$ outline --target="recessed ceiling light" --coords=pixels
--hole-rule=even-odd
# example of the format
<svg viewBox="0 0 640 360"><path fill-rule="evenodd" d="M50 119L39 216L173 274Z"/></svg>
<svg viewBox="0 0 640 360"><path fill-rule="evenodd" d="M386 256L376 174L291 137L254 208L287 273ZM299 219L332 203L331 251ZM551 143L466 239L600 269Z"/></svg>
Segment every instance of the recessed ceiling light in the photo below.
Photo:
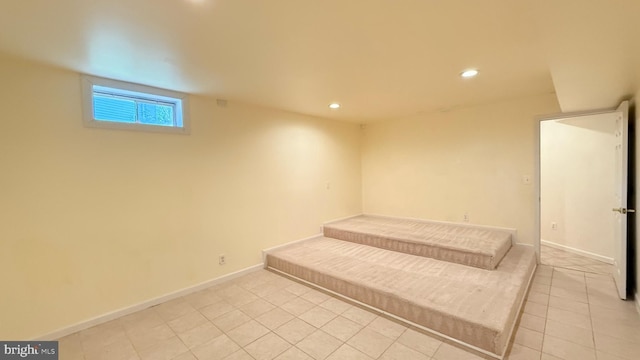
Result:
<svg viewBox="0 0 640 360"><path fill-rule="evenodd" d="M479 73L477 69L470 69L466 70L461 73L460 74L461 77L466 78L470 78L475 77Z"/></svg>
<svg viewBox="0 0 640 360"><path fill-rule="evenodd" d="M341 107L342 106L338 103L331 103L330 105L329 103L329 108L333 109L337 109Z"/></svg>

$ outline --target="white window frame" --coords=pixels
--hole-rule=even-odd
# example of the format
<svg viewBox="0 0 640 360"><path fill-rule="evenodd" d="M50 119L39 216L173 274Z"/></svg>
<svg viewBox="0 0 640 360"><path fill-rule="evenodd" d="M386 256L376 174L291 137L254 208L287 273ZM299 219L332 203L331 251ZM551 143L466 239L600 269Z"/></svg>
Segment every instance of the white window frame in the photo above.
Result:
<svg viewBox="0 0 640 360"><path fill-rule="evenodd" d="M86 75L82 75L82 96L83 122L86 127L125 130L181 134L190 135L190 121L188 111L188 94L137 84ZM95 85L117 89L173 98L181 101L181 109L182 117L182 127L177 127L135 123L127 123L97 120L94 118L93 97L94 92L93 87Z"/></svg>

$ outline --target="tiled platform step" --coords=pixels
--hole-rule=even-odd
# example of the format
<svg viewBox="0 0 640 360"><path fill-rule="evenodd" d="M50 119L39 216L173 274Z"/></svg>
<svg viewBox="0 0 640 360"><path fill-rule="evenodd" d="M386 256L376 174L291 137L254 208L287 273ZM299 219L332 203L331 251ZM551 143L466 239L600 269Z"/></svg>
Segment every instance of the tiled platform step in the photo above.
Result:
<svg viewBox="0 0 640 360"><path fill-rule="evenodd" d="M419 256L427 257L485 269L494 269L509 250L512 244L511 233L507 231L472 227L447 223L430 222L418 220L393 218L365 215L355 217L323 225L324 236L328 237Z"/></svg>
<svg viewBox="0 0 640 360"><path fill-rule="evenodd" d="M371 306L499 358L503 355L536 264L534 252L530 246L514 245L495 270L486 270L414 255L323 237L313 239L270 251L266 255L266 266Z"/></svg>

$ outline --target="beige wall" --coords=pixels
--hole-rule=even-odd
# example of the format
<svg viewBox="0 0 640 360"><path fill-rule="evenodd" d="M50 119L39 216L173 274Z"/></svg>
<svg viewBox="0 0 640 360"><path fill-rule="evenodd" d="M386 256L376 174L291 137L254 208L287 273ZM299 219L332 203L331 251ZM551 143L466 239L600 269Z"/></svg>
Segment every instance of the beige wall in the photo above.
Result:
<svg viewBox="0 0 640 360"><path fill-rule="evenodd" d="M518 242L533 244L535 211L533 178L535 170L536 115L558 113L559 109L555 96L550 94L542 96L425 115L368 125L363 136L362 168L363 180L363 210L367 213L392 215L461 222L464 214L468 212L471 223L514 228L518 230ZM526 186L522 180L525 175L532 177L532 183Z"/></svg>
<svg viewBox="0 0 640 360"><path fill-rule="evenodd" d="M80 75L0 57L2 128L0 132L0 246L0 339L28 339L260 263L261 249L317 234L323 221L361 213L360 126L231 103L227 108L218 108L214 99L192 96L190 106L192 127L190 136L83 128L81 116L81 88ZM225 252L228 265L219 266L216 257Z"/></svg>
<svg viewBox="0 0 640 360"><path fill-rule="evenodd" d="M616 223L614 214L611 209L614 203L615 173L615 137L617 113L612 112L604 114L541 122L541 238L557 245L597 255L612 262L614 254L614 227ZM551 223L557 223L557 230L552 229Z"/></svg>

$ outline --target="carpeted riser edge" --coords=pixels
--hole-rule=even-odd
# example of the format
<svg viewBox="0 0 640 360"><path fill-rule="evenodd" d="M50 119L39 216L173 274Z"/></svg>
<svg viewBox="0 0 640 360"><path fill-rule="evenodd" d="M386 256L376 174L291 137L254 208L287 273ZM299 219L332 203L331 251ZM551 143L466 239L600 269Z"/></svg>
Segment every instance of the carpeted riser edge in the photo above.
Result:
<svg viewBox="0 0 640 360"><path fill-rule="evenodd" d="M392 293L381 291L324 274L299 265L297 265L268 254L267 259L267 266L271 267L319 286L408 320L412 322L426 327L442 334L497 355L501 356L506 344L508 334L473 323L465 323L463 319L458 319L458 323L464 323L462 327L453 327L453 322L445 321L446 315L434 310L417 305ZM516 309L512 309L510 316L511 321L515 321ZM523 296L526 289L520 288L519 293L519 299Z"/></svg>
<svg viewBox="0 0 640 360"><path fill-rule="evenodd" d="M404 241L383 236L333 228L330 226L323 226L323 232L324 236L337 239L399 252L436 259L489 270L495 269L499 262L491 256L454 250L425 244L419 244L414 242ZM506 251L500 255L499 260L503 257Z"/></svg>

